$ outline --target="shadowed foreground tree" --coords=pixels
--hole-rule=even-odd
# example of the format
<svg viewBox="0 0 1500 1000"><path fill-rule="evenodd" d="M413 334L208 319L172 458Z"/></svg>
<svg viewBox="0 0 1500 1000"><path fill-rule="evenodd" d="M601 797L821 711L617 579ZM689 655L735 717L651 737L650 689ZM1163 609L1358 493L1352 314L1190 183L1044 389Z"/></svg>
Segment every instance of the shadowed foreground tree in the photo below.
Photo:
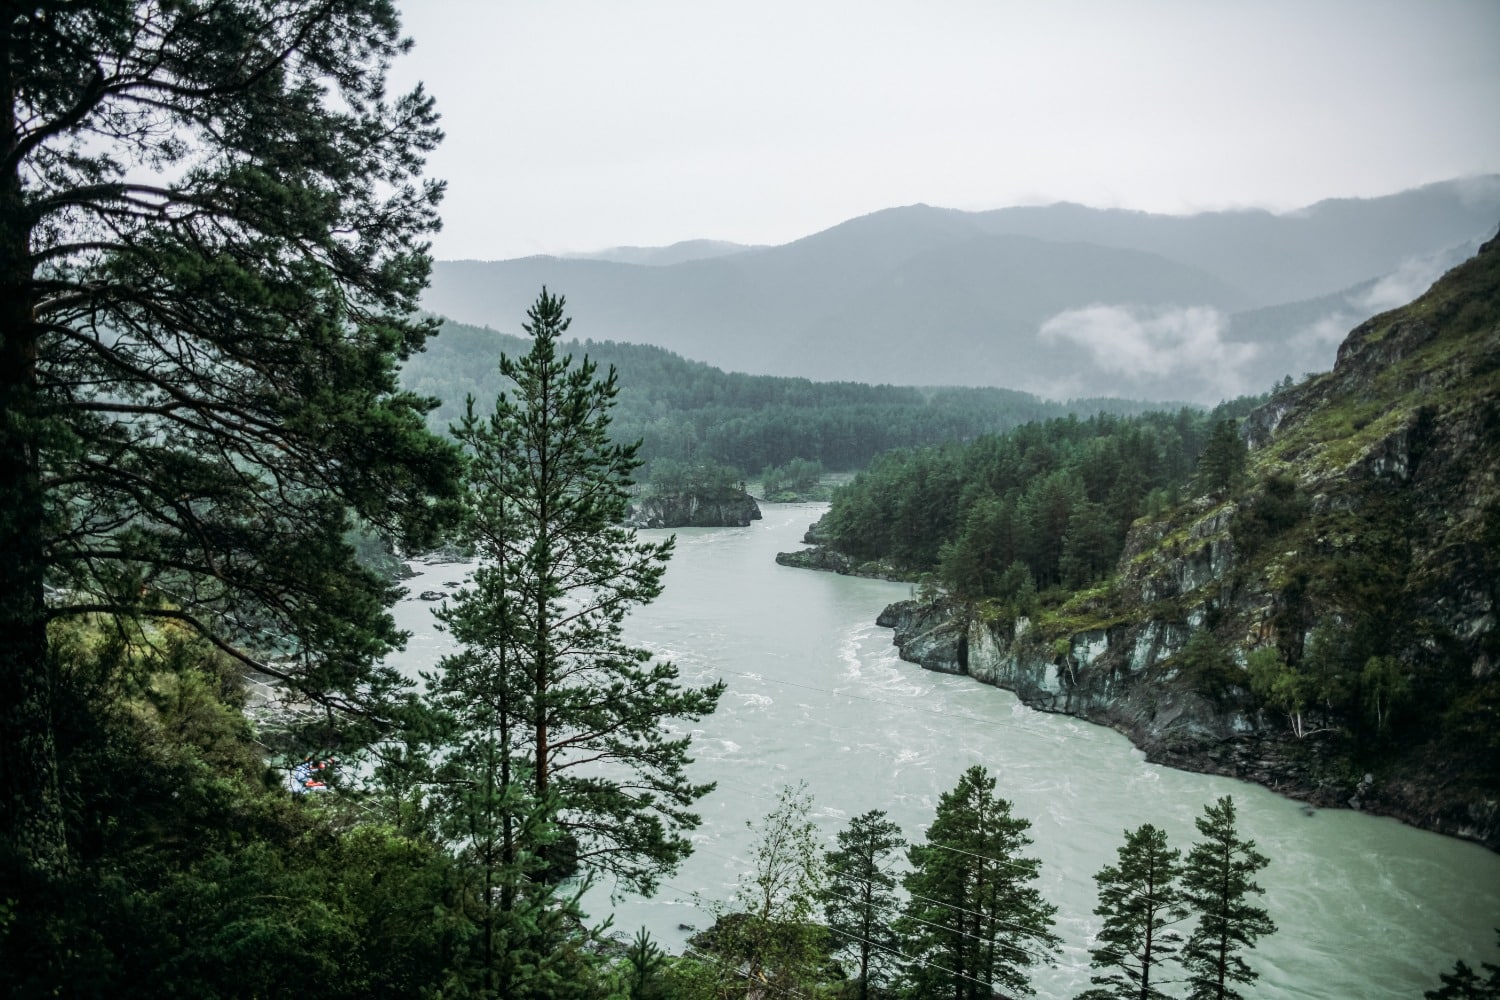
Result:
<svg viewBox="0 0 1500 1000"><path fill-rule="evenodd" d="M942 795L925 845L913 845L909 853L913 869L904 880L910 899L906 912L897 925L911 962L905 976L913 996L962 1000L989 1000L994 995L1032 994L1026 970L1033 964L1049 960L1059 942L1052 930L1055 907L1045 902L1032 884L1039 876L1040 862L1018 853L1030 844L1028 820L1012 816L1009 802L995 796L996 782L983 767L975 766L966 771L955 789Z"/></svg>
<svg viewBox="0 0 1500 1000"><path fill-rule="evenodd" d="M894 931L892 915L898 912L895 890L899 880L888 871L896 853L906 846L900 827L887 819L884 810L872 810L851 820L847 828L837 835L838 848L825 853L824 915L838 954L854 956L854 979L858 1000L869 1000L872 986L885 986L900 954L900 940Z"/></svg>
<svg viewBox="0 0 1500 1000"><path fill-rule="evenodd" d="M1188 972L1189 1000L1241 1000L1235 985L1252 985L1259 975L1246 963L1241 953L1253 948L1257 939L1277 929L1265 910L1249 903L1250 895L1265 892L1252 877L1270 862L1255 850L1255 842L1239 837L1233 800L1227 795L1205 809L1205 814L1194 822L1205 839L1195 844L1185 860L1182 878L1183 893L1199 922L1181 953L1181 963Z"/></svg>
<svg viewBox="0 0 1500 1000"><path fill-rule="evenodd" d="M376 665L401 640L386 611L391 587L358 567L344 537L356 517L408 544L431 541L455 492L456 454L423 428L429 402L397 390L395 367L432 333L432 323L411 318L430 266L422 236L435 228L440 185L419 180L424 156L440 138L431 101L419 90L393 99L385 92L385 69L405 47L390 0L225 0L186 2L40 0L9 8L0 23L0 358L0 833L21 862L56 872L67 868L67 851L52 729L56 678L48 668L48 623L85 614L186 622L225 650L336 710L373 715L400 680ZM273 662L262 654L272 633L281 645Z"/></svg>
<svg viewBox="0 0 1500 1000"><path fill-rule="evenodd" d="M1440 986L1423 993L1425 1000L1500 1000L1500 965L1489 962L1482 962L1481 967L1486 976L1482 980L1479 973L1462 960L1458 960L1451 972L1440 974ZM1496 937L1500 937L1499 929Z"/></svg>
<svg viewBox="0 0 1500 1000"><path fill-rule="evenodd" d="M1091 962L1097 973L1090 980L1097 987L1081 994L1079 1000L1161 1000L1171 996L1163 991L1162 965L1177 952L1182 936L1171 928L1188 917L1177 882L1180 852L1168 849L1165 833L1148 823L1133 832L1127 831L1125 844L1118 849L1118 864L1104 867L1096 876L1100 898L1094 914L1104 918L1096 949L1091 950Z"/></svg>

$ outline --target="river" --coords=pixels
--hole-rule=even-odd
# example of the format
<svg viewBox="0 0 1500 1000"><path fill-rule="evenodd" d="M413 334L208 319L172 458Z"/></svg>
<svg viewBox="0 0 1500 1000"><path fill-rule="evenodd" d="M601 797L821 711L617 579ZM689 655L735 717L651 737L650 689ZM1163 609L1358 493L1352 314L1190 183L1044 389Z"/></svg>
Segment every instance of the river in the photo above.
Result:
<svg viewBox="0 0 1500 1000"><path fill-rule="evenodd" d="M692 780L719 783L702 803L695 853L652 899L610 899L607 885L593 889L586 904L595 918L613 913L615 929L629 935L642 926L673 951L687 936L681 925L704 927L711 921L693 899L728 899L746 866L754 835L747 827L771 809L782 786L806 781L827 843L854 816L877 807L919 841L942 795L971 764L983 764L998 780L998 793L1032 824L1030 854L1043 862L1038 888L1058 908L1056 929L1065 943L1055 966L1031 971L1038 997L1070 997L1088 986L1088 938L1096 930L1094 873L1114 860L1125 830L1153 822L1184 852L1198 836L1193 821L1216 797L1234 795L1242 830L1273 863L1261 873L1262 901L1279 927L1248 956L1261 977L1250 996L1297 998L1417 998L1460 958L1494 960L1495 927L1500 927L1500 856L1469 843L1349 810L1309 810L1256 785L1150 765L1123 735L1072 718L1032 711L1009 693L960 677L936 674L898 660L889 631L872 623L885 604L909 596L908 586L777 566L775 552L794 549L823 506L763 504L764 520L742 529L680 529L661 599L632 615L629 640L677 663L686 683L728 682L717 713L694 727ZM433 629L430 604L411 598L396 607L397 621L414 635L399 663L408 671L430 668L452 646ZM462 565L426 566L408 585L413 595L461 579Z"/></svg>

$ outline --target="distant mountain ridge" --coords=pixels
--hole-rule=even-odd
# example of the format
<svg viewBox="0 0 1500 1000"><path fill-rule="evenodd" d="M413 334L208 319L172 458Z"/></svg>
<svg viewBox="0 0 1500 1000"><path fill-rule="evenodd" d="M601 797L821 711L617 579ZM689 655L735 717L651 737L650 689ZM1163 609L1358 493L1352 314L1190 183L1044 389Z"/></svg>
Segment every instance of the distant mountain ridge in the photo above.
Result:
<svg viewBox="0 0 1500 1000"><path fill-rule="evenodd" d="M568 253L559 255L564 259L600 260L648 266L667 266L695 260L708 259L763 248L756 246L708 239L685 240L665 247L620 246L589 253Z"/></svg>
<svg viewBox="0 0 1500 1000"><path fill-rule="evenodd" d="M882 614L906 660L1007 688L1032 707L1071 714L1124 731L1153 761L1251 780L1321 806L1369 809L1500 850L1500 447L1500 236L1411 302L1361 324L1341 340L1333 370L1282 389L1250 412L1228 440L1244 446L1218 473L1202 458L1184 501L1134 519L1110 577L1070 590L991 597L958 594L898 602ZM922 573L922 563L902 562L900 514L870 517L896 490L872 501L856 480L819 527L826 550L796 557L792 564L847 571L867 559ZM1015 535L973 532L955 515L953 532L934 547L939 553L967 545L982 564ZM976 493L970 512L1007 501L986 489L982 476L956 480ZM923 482L944 482L941 466L926 467ZM1025 524L1019 506L1011 519L995 523Z"/></svg>
<svg viewBox="0 0 1500 1000"><path fill-rule="evenodd" d="M1500 175L1432 185L1377 199L1326 201L1291 214L1236 210L1179 217L1069 205L968 212L918 205L875 212L781 246L742 249L708 240L661 248L618 248L585 258L532 257L498 262L438 262L424 306L458 321L514 330L541 285L566 294L577 332L584 336L656 345L732 371L880 383L1002 386L1055 397L1107 395L1208 401L1266 388L1283 375L1327 369L1340 334L1374 313L1400 303L1364 293L1392 276L1410 278L1410 297L1494 232L1500 217Z"/></svg>

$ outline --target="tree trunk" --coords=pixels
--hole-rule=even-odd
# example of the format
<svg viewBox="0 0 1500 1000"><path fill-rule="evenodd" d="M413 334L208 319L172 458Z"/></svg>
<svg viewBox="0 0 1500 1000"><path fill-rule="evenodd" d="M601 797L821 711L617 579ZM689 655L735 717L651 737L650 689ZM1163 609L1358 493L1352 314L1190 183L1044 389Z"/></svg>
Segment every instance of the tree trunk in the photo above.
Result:
<svg viewBox="0 0 1500 1000"><path fill-rule="evenodd" d="M23 857L42 871L59 872L67 868L67 853L59 790L53 722L53 677L47 654L44 582L44 508L38 446L41 415L37 384L38 336L30 293L29 233L19 175L13 170L0 179L0 810L0 832ZM0 158L14 150L18 136L12 110L7 112L0 138ZM11 80L0 79L8 110L14 108ZM9 54L0 50L0 68L10 65ZM8 48L13 40L0 34L0 48Z"/></svg>

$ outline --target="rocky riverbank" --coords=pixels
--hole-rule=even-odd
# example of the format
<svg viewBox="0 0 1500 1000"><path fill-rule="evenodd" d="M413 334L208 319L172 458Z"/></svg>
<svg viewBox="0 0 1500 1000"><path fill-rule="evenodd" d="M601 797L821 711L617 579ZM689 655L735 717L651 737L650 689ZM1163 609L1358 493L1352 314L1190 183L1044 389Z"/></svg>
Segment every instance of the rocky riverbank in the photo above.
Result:
<svg viewBox="0 0 1500 1000"><path fill-rule="evenodd" d="M1244 450L1239 470L1186 483L1197 495L1134 521L1112 575L1081 588L1017 594L1006 600L900 602L883 614L906 660L1012 690L1028 705L1109 726L1127 735L1153 762L1247 779L1313 804L1364 809L1500 850L1500 477L1500 238L1409 305L1364 322L1344 339L1333 371L1283 387L1239 425ZM858 571L834 555L813 553L798 561L837 571Z"/></svg>
<svg viewBox="0 0 1500 1000"><path fill-rule="evenodd" d="M744 491L736 490L696 490L639 497L631 502L625 523L638 528L716 527L745 527L762 518L762 514L754 498Z"/></svg>
<svg viewBox="0 0 1500 1000"><path fill-rule="evenodd" d="M906 582L912 579L911 575L888 563L879 560L859 561L825 544L827 538L820 532L821 519L809 526L802 542L812 547L802 550L778 553L774 559L779 565L835 573L842 575L899 582Z"/></svg>
<svg viewBox="0 0 1500 1000"><path fill-rule="evenodd" d="M1349 771L1339 735L1327 731L1296 739L1280 719L1219 704L1187 686L1166 661L1187 639L1187 632L1151 622L1080 632L1061 648L1032 634L1028 619L987 620L973 609L942 601L924 603L908 600L889 605L876 622L891 629L901 658L934 671L963 675L1012 691L1031 708L1070 715L1123 732L1151 761L1186 770L1225 775L1253 782L1315 806L1361 809L1500 849L1500 810L1495 802L1477 796L1437 758L1422 753L1380 773Z"/></svg>

